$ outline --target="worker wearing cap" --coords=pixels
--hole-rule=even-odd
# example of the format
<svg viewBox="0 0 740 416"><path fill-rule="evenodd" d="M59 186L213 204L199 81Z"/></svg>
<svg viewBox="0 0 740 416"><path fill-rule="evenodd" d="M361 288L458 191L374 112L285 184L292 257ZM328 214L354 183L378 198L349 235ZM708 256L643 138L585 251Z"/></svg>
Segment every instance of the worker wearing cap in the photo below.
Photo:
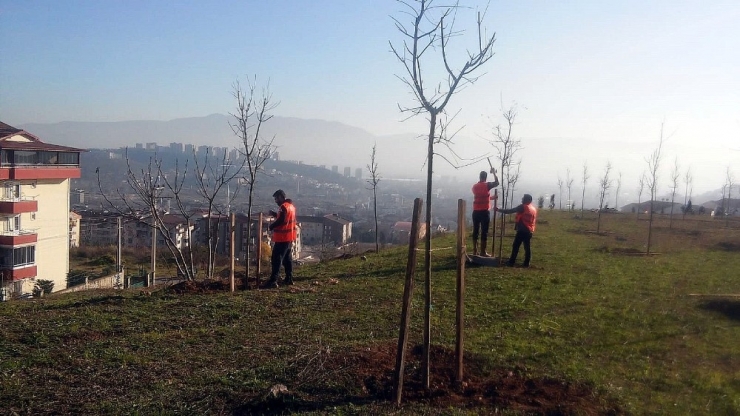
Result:
<svg viewBox="0 0 740 416"><path fill-rule="evenodd" d="M495 170L492 166L490 171L494 176L494 182L487 182L487 171L481 171L479 175L479 182L473 185L472 192L474 197L472 217L473 223L473 230L472 234L473 240L473 255L489 256L486 250L488 231L490 220L490 215L491 201L494 197L491 196L490 190L499 185ZM478 237L480 233L480 253L478 250Z"/></svg>
<svg viewBox="0 0 740 416"><path fill-rule="evenodd" d="M531 258L531 247L530 242L535 229L537 214L537 210L532 204L533 197L528 194L524 194L521 204L516 207L509 209L500 209L496 208L495 210L504 214L509 214L516 213L515 222L515 227L516 233L513 244L512 251L509 261L505 264L509 266L514 266L515 264L519 249L522 244L524 245L525 257L522 267L529 267Z"/></svg>
<svg viewBox="0 0 740 416"><path fill-rule="evenodd" d="M272 195L279 208L278 212L270 210L270 215L277 218L267 228L274 233L272 239L274 243L271 259L271 277L266 286L277 289L279 272L281 264L284 268L285 274L285 285L293 285L292 245L297 238L297 233L296 210L291 199L287 199L284 190L278 190Z"/></svg>

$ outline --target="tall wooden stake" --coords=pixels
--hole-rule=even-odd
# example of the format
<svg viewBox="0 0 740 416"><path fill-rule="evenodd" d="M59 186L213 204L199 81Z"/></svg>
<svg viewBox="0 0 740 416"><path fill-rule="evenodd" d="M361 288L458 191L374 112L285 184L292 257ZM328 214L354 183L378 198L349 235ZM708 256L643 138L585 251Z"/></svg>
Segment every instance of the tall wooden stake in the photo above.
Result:
<svg viewBox="0 0 740 416"><path fill-rule="evenodd" d="M413 293L416 262L416 256L418 245L419 223L419 218L421 214L422 199L416 198L414 202L414 207L409 242L409 246L402 309L397 351L395 373L395 380L396 402L399 406L401 404L403 385L403 379L408 336L408 330L410 323L411 301Z"/></svg>
<svg viewBox="0 0 740 416"><path fill-rule="evenodd" d="M235 214L232 212L230 215L230 288L231 292L235 292L235 229Z"/></svg>
<svg viewBox="0 0 740 416"><path fill-rule="evenodd" d="M494 188L494 209L492 215L492 230L490 234L491 236L491 255L496 256L495 250L496 228L496 211L498 200L498 190ZM500 255L499 257L499 265L500 263Z"/></svg>
<svg viewBox="0 0 740 416"><path fill-rule="evenodd" d="M464 282L465 272L465 218L466 204L464 199L458 199L458 221L457 244L457 282L456 333L456 382L461 383L463 379L463 341L464 319L464 296L465 286Z"/></svg>
<svg viewBox="0 0 740 416"><path fill-rule="evenodd" d="M156 222L154 214L152 216L152 229L151 252L151 271L150 275L151 281L151 286L155 286L156 272L156 264L157 242L157 231Z"/></svg>
<svg viewBox="0 0 740 416"><path fill-rule="evenodd" d="M261 211L259 214L257 228L256 233L256 239L257 243L256 250L256 284L258 288L260 283L261 269L262 245L263 214Z"/></svg>

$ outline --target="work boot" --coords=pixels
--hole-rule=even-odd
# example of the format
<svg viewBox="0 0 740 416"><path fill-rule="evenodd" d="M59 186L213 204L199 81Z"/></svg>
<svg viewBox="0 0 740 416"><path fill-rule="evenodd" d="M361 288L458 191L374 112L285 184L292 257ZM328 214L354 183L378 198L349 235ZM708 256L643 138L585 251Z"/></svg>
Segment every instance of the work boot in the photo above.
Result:
<svg viewBox="0 0 740 416"><path fill-rule="evenodd" d="M288 285L294 285L294 281L293 281L292 277L288 277L284 279L283 284Z"/></svg>
<svg viewBox="0 0 740 416"><path fill-rule="evenodd" d="M270 289L277 289L278 287L278 283L276 279L271 279L266 283L265 288Z"/></svg>
<svg viewBox="0 0 740 416"><path fill-rule="evenodd" d="M487 243L487 239L482 239L481 241L481 245L480 256L485 257L490 257L490 256L486 251Z"/></svg>
<svg viewBox="0 0 740 416"><path fill-rule="evenodd" d="M473 250L472 255L474 255L474 256L478 254L478 244L477 240L473 242Z"/></svg>

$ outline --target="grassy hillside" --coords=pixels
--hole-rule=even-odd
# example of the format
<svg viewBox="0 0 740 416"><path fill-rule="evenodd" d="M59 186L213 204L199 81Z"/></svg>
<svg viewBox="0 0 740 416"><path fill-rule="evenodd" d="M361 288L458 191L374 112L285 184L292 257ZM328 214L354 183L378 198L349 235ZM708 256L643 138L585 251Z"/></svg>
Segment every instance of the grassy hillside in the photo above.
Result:
<svg viewBox="0 0 740 416"><path fill-rule="evenodd" d="M216 291L107 291L48 296L42 299L0 303L0 401L3 414L246 414L303 412L319 414L487 414L734 414L740 412L740 358L736 344L740 336L740 298L690 295L695 294L740 294L740 222L697 218L657 220L652 257L634 253L645 249L647 220L626 214L605 214L598 235L594 212L581 219L565 212L542 212L533 244L532 268L466 268L466 382L457 389L449 381L455 332L455 253L453 235L434 239L432 334L433 377L431 395L419 392L418 354L412 354L407 369L408 390L401 410L389 402L406 258L405 248L298 268L296 286L276 290L244 291L233 294ZM418 273L413 304L411 346L421 343L423 275ZM273 399L266 395L270 387L282 383L289 392ZM504 255L510 251L511 236L504 238Z"/></svg>

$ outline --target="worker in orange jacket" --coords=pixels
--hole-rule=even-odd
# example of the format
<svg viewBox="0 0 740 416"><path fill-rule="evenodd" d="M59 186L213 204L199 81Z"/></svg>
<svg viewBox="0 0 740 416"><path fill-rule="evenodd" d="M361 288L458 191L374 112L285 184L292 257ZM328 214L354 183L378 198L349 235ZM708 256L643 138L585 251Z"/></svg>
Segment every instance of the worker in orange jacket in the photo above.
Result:
<svg viewBox="0 0 740 416"><path fill-rule="evenodd" d="M515 264L519 249L522 244L524 245L525 257L522 267L529 267L531 258L531 239L535 230L537 214L537 210L532 204L533 197L528 194L524 194L521 204L516 207L509 209L500 209L496 208L496 211L506 214L516 213L515 222L515 227L516 233L513 244L512 251L509 261L505 264L509 266L514 266Z"/></svg>
<svg viewBox="0 0 740 416"><path fill-rule="evenodd" d="M487 182L488 173L482 170L479 175L479 182L473 185L472 192L474 197L472 217L473 223L473 230L472 234L473 240L473 255L490 256L486 251L488 231L490 222L490 212L492 196L490 190L499 185L499 181L497 177L495 168L491 167L490 171L494 176L494 182ZM478 237L480 233L480 252L478 249Z"/></svg>
<svg viewBox="0 0 740 416"><path fill-rule="evenodd" d="M281 264L284 268L285 274L284 284L289 285L293 285L293 268L292 249L293 243L297 238L297 233L296 210L291 199L286 199L286 193L282 190L278 190L272 195L279 208L278 212L270 210L270 215L277 218L267 228L274 233L272 239L274 243L271 259L271 277L267 284L268 288L277 288L279 272Z"/></svg>

